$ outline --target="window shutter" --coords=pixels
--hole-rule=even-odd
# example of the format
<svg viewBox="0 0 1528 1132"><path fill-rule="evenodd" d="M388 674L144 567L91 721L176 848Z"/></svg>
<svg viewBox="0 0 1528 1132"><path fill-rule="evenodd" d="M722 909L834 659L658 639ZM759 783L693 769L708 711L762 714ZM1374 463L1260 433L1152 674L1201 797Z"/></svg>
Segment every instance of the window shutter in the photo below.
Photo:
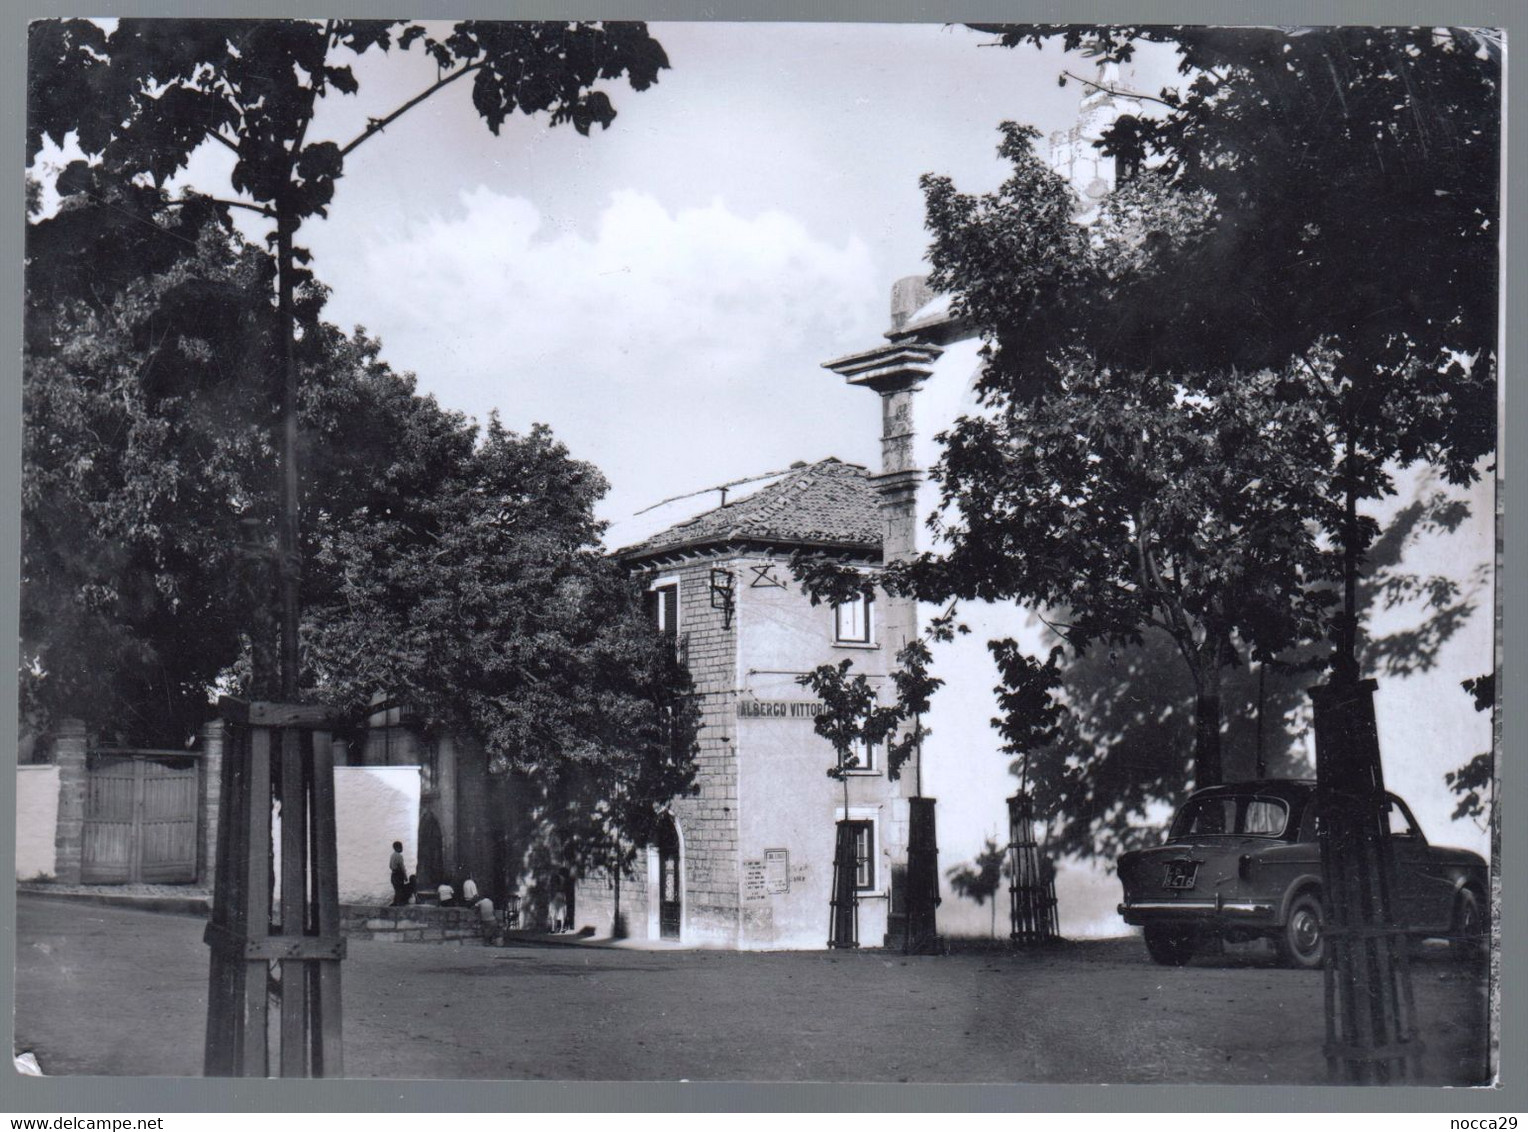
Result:
<svg viewBox="0 0 1528 1132"><path fill-rule="evenodd" d="M658 591L662 601L662 626L665 632L671 635L677 633L678 611L677 605L678 593L678 586L666 586Z"/></svg>

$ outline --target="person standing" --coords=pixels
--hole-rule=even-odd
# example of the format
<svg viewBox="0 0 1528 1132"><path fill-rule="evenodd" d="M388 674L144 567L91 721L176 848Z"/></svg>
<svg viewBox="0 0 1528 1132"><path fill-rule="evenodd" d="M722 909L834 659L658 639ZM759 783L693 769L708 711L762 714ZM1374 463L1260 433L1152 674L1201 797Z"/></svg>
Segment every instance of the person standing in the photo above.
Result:
<svg viewBox="0 0 1528 1132"><path fill-rule="evenodd" d="M392 906L400 906L408 903L408 876L403 855L403 844L395 840L392 844L392 852L389 859L390 877L394 892Z"/></svg>

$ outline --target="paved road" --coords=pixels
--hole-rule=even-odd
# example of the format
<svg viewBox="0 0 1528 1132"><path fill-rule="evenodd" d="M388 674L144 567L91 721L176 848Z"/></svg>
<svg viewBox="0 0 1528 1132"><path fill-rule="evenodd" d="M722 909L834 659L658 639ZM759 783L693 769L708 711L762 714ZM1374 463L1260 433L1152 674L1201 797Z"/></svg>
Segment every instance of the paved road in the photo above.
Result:
<svg viewBox="0 0 1528 1132"><path fill-rule="evenodd" d="M1321 975L1276 968L1257 955L1199 959L1182 970L1153 966L1136 940L1079 943L1044 953L974 952L936 958L909 958L882 952L756 954L565 947L503 949L353 942L344 969L346 1073L357 1078L411 1078L1138 1083L1325 1083ZM33 899L19 898L16 1043L52 1074L198 1075L201 1067L207 957L198 919ZM1422 1068L1431 1083L1474 1083L1484 1076L1485 992L1482 973L1430 951L1413 965L1418 1009L1429 1051Z"/></svg>

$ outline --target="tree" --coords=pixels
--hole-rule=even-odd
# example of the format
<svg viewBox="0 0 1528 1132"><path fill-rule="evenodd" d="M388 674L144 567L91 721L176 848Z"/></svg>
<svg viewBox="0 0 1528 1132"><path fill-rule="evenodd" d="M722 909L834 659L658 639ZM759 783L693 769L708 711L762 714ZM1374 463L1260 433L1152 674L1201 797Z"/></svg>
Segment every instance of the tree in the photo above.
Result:
<svg viewBox="0 0 1528 1132"><path fill-rule="evenodd" d="M659 804L690 790L697 719L687 673L644 614L641 594L618 565L601 554L593 508L606 483L594 466L573 459L543 425L520 437L492 420L475 444L471 426L414 397L412 419L389 435L394 462L381 471L386 497L313 522L318 575L334 580L322 603L309 596L305 634L313 685L326 701L362 718L378 692L415 709L426 732L472 737L471 757L485 758L492 799L496 883L515 882L527 848L543 843L561 864L582 871L620 849L628 866L634 846L644 843ZM354 404L383 401L389 374L381 374L328 407L339 418ZM434 463L441 471L434 483L420 485L413 470ZM389 477L416 481L406 494Z"/></svg>
<svg viewBox="0 0 1528 1132"><path fill-rule="evenodd" d="M973 900L980 908L987 900L992 900L991 919L991 934L995 939L996 896L1000 888L1005 864L1006 851L989 836L983 849L972 862L951 868L946 874L953 890L958 894Z"/></svg>
<svg viewBox="0 0 1528 1132"><path fill-rule="evenodd" d="M1180 202L1208 204L1203 223L1181 240L1168 225L1142 228L1138 256L1112 297L1110 326L1083 344L1088 363L1111 371L1169 373L1193 396L1246 372L1276 374L1287 386L1280 399L1303 407L1326 427L1318 436L1328 452L1313 469L1330 484L1325 492L1298 491L1302 519L1321 529L1334 550L1342 596L1342 615L1331 619L1331 678L1314 691L1323 896L1332 936L1326 1018L1331 1066L1356 1083L1404 1079L1412 1056L1411 989L1404 947L1384 878L1393 868L1370 686L1360 679L1358 591L1364 559L1379 531L1359 505L1393 492L1392 468L1426 461L1456 483L1470 483L1494 447L1501 44L1487 34L1435 29L1005 29L1008 45L1058 36L1107 60L1127 59L1137 39L1175 42L1187 86L1156 98L1166 113L1107 131L1103 142L1135 168L1152 155L1162 159L1161 181ZM1013 353L1021 388L1044 382L1051 357L1078 346L1037 323L1038 338ZM1032 295L1019 294L1007 330L1026 321ZM1256 474L1241 485L1261 495L1269 482Z"/></svg>
<svg viewBox="0 0 1528 1132"><path fill-rule="evenodd" d="M1329 443L1308 401L1289 394L1307 379L1304 370L1183 374L1106 363L1114 306L1152 262L1144 249L1195 239L1209 221L1202 199L1179 200L1158 181L1140 181L1119 191L1091 232L1076 223L1070 189L1032 152L1033 130L1008 125L1002 148L1015 173L996 193L977 198L958 193L946 178L925 177L934 286L952 294L957 313L988 331L987 364L979 384L984 412L962 418L943 436L944 452L935 470L944 509L934 527L949 550L912 566L917 592L926 599L1013 599L1054 612L1054 626L1075 652L1138 643L1144 630L1158 628L1172 639L1197 688L1195 779L1201 786L1220 781L1221 683L1224 669L1253 659L1267 661L1320 631L1331 595L1319 584L1331 571L1311 518L1323 509L1332 471ZM1301 363L1319 373L1326 360L1312 356Z"/></svg>
<svg viewBox="0 0 1528 1132"><path fill-rule="evenodd" d="M78 195L54 217L31 222L27 234L23 441L21 653L25 728L38 735L60 716L82 716L95 731L118 742L164 745L189 740L206 717L208 690L219 672L236 663L250 627L241 615L260 591L246 532L270 521L264 488L264 426L271 412L260 363L274 331L267 295L273 274L268 256L238 240L213 205L199 200L165 212L154 190L97 186L98 203Z"/></svg>
<svg viewBox="0 0 1528 1132"><path fill-rule="evenodd" d="M1076 225L1066 189L1029 151L1034 132L1008 125L1002 150L1016 171L998 193L968 198L941 177L925 178L935 283L988 339L982 414L957 423L940 466L952 553L914 566L920 596L1014 597L1061 611L1063 635L1076 647L1133 641L1145 625L1160 624L1171 634L1200 691L1196 780L1216 779L1218 672L1245 655L1267 661L1315 633L1332 636L1348 669L1356 646L1358 565L1379 531L1357 504L1393 491L1389 468L1426 459L1456 483L1470 482L1493 442L1498 69L1485 40L1463 34L1357 29L1287 36L1273 29L997 28L1008 45L1053 37L1107 59L1128 59L1135 39L1177 42L1188 86L1161 94L1162 116L1125 118L1106 134L1105 147L1160 163L1115 192L1091 232ZM1329 616L1329 585L1343 582L1343 615Z"/></svg>
<svg viewBox="0 0 1528 1132"><path fill-rule="evenodd" d="M1027 777L1038 811L1051 822L1047 840L1057 854L1111 864L1123 851L1151 843L1161 835L1153 814L1181 799L1189 786L1182 753L1192 748L1195 699L1193 684L1170 638L1159 630L1147 630L1140 645L1092 649L1059 665L1055 699L1069 709L1058 717L1055 737L1028 750ZM1450 578L1418 573L1408 551L1420 541L1446 535L1462 517L1461 505L1444 492L1429 492L1396 512L1369 551L1359 593L1359 608L1378 609L1404 605L1418 612L1419 618L1381 635L1367 634L1361 642L1365 658L1382 675L1401 675L1435 667L1443 646L1468 619L1479 596ZM1302 660L1321 658L1325 646L1316 641L1295 652L1287 664L1253 664L1226 671L1222 692L1227 776L1312 777L1315 771L1304 750L1309 724L1311 670ZM1025 680L1006 676L999 697L1025 686ZM1047 702L1034 695L1027 704L1026 718ZM1011 771L1022 779L1026 766L1016 758ZM1040 667L1033 658L1023 658L1032 672Z"/></svg>
<svg viewBox="0 0 1528 1132"><path fill-rule="evenodd" d="M303 461L309 481L302 548L306 571L304 689L359 723L378 692L408 700L430 728L481 738L504 829L526 828L580 868L597 846L640 844L657 805L688 789L695 722L687 675L651 629L629 580L599 552L593 507L605 484L593 466L573 460L545 427L517 437L492 421L485 432L416 391L413 377L394 373L362 330L348 336L320 320L323 292L316 282L300 293ZM189 740L209 715L209 688L249 693L257 634L242 614L265 592L261 533L275 522L264 480L273 405L260 363L274 326L271 258L236 235L223 208L200 198L162 209L157 190L98 183L29 227L23 562L23 685L29 730L44 730L52 717L84 714L93 728L119 741L155 745Z"/></svg>
<svg viewBox="0 0 1528 1132"><path fill-rule="evenodd" d="M347 156L415 106L470 74L475 108L494 135L517 109L527 115L547 111L552 125L569 122L582 134L612 121L616 111L597 83L626 76L636 90L646 89L668 63L661 47L639 23L521 23L461 20L446 37L436 38L422 25L393 20L274 21L123 19L110 32L87 20L35 21L29 31L28 161L36 157L46 137L61 145L72 134L80 148L116 177L164 184L202 144L219 144L236 154L226 206L250 210L273 222L279 343L269 358L282 411L279 537L276 558L281 600L280 695L295 700L300 684L298 353L297 291L305 283L308 255L293 240L308 218L326 215ZM347 60L395 42L405 51L418 41L438 66L435 82L346 142L309 137L317 105L333 91L355 95L360 86ZM73 166L59 184L63 191L85 175Z"/></svg>
<svg viewBox="0 0 1528 1132"><path fill-rule="evenodd" d="M1338 507L1321 517L1328 535L1344 552L1345 615L1333 625L1338 665L1356 672L1356 577L1376 529L1358 516L1358 503L1393 491L1388 467L1424 461L1439 467L1452 483L1474 482L1480 460L1494 450L1500 159L1501 44L1491 32L1433 28L1073 28L992 28L1008 46L1056 37L1103 60L1129 60L1137 42L1172 43L1186 82L1154 99L1162 113L1124 118L1104 138L1105 149L1160 161L1160 175L1174 193L1209 201L1213 220L1193 240L1149 239L1151 265L1138 273L1112 306L1110 332L1091 344L1101 363L1191 373L1284 370L1324 344L1331 365L1299 393L1323 413L1339 463Z"/></svg>

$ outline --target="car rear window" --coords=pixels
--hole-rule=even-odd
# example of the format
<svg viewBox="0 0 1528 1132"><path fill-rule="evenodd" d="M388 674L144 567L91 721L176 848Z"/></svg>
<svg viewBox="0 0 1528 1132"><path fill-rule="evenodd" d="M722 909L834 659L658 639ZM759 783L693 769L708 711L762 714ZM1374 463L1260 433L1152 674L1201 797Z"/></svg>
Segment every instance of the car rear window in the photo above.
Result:
<svg viewBox="0 0 1528 1132"><path fill-rule="evenodd" d="M1249 835L1275 837L1281 836L1287 827L1289 812L1287 804L1281 799L1267 796L1237 795L1220 795L1192 799L1183 806L1174 821L1170 836L1175 838L1209 835Z"/></svg>

